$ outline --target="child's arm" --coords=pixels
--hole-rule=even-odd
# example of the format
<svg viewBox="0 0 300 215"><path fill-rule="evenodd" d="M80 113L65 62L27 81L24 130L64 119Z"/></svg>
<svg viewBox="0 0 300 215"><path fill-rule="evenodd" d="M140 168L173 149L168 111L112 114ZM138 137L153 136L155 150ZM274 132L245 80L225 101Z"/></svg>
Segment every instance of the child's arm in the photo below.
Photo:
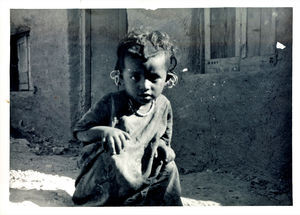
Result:
<svg viewBox="0 0 300 215"><path fill-rule="evenodd" d="M77 139L83 142L94 142L99 141L102 143L106 143L108 148L112 154L119 154L125 146L127 140L130 140L130 136L128 133L116 128L105 126L96 126L84 131L79 131L76 133Z"/></svg>
<svg viewBox="0 0 300 215"><path fill-rule="evenodd" d="M158 157L164 161L164 162L168 163L174 160L176 156L175 153L171 147L166 145L165 142L160 140L160 141L158 145L157 150L156 157Z"/></svg>
<svg viewBox="0 0 300 215"><path fill-rule="evenodd" d="M111 118L111 111L113 104L113 98L111 94L108 94L90 108L83 116L75 125L73 129L73 133L74 137L81 141L86 143L99 142L102 144L105 144L104 147L109 150L112 154L116 154L121 152L125 145L127 140L131 139L130 138L129 134L119 129L107 126Z"/></svg>

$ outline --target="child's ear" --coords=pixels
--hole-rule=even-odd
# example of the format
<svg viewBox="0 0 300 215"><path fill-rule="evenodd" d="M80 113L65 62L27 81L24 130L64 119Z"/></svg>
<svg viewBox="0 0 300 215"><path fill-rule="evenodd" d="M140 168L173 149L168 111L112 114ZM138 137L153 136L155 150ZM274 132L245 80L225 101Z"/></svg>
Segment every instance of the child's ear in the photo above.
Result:
<svg viewBox="0 0 300 215"><path fill-rule="evenodd" d="M169 72L167 74L165 85L166 86L169 88L170 88L174 87L177 83L178 81L178 76L176 74Z"/></svg>
<svg viewBox="0 0 300 215"><path fill-rule="evenodd" d="M170 58L170 65L168 69L169 73L174 70L177 65L177 60L175 56L173 55L171 55Z"/></svg>
<svg viewBox="0 0 300 215"><path fill-rule="evenodd" d="M110 78L113 79L116 86L120 86L121 84L120 80L121 80L124 78L120 75L122 75L120 71L118 70L113 70L110 74Z"/></svg>

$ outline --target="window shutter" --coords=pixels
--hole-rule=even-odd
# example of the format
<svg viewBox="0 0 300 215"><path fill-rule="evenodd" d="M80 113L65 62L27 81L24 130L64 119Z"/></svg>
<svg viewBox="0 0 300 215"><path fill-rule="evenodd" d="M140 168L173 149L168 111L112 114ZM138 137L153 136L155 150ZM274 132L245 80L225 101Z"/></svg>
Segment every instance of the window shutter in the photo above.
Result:
<svg viewBox="0 0 300 215"><path fill-rule="evenodd" d="M248 69L258 69L262 66L273 66L276 59L275 50L276 36L276 14L275 9L271 8L215 8L211 9L207 8L204 11L205 34L204 32L205 48L205 73L216 73L234 71L240 71L242 65Z"/></svg>
<svg viewBox="0 0 300 215"><path fill-rule="evenodd" d="M19 90L29 90L29 51L28 42L28 38L26 35L21 37L17 40L18 65L19 77Z"/></svg>

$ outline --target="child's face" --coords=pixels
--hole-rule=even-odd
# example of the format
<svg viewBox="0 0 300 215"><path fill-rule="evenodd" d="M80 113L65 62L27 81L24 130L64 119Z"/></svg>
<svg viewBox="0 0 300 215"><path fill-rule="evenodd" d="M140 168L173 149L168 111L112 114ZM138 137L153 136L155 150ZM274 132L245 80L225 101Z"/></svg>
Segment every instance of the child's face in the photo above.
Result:
<svg viewBox="0 0 300 215"><path fill-rule="evenodd" d="M161 94L165 85L167 72L166 65L166 55L162 52L150 58L145 62L139 58L135 58L131 56L127 55L124 59L123 80L126 92L133 99L140 104L146 104L150 102Z"/></svg>

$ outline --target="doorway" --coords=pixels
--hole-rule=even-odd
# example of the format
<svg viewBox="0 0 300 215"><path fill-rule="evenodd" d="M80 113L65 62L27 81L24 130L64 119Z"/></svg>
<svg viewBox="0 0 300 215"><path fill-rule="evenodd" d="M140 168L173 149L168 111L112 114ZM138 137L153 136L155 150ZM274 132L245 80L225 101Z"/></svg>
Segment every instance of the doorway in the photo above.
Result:
<svg viewBox="0 0 300 215"><path fill-rule="evenodd" d="M82 45L82 49L83 57L82 55L83 79L84 79L83 86L85 105L84 104L86 110L92 105L105 95L110 92L116 91L116 87L110 77L110 73L114 68L117 58L117 54L116 54L118 42L127 34L127 13L126 9L88 9L82 11L81 17L82 39L81 37Z"/></svg>

